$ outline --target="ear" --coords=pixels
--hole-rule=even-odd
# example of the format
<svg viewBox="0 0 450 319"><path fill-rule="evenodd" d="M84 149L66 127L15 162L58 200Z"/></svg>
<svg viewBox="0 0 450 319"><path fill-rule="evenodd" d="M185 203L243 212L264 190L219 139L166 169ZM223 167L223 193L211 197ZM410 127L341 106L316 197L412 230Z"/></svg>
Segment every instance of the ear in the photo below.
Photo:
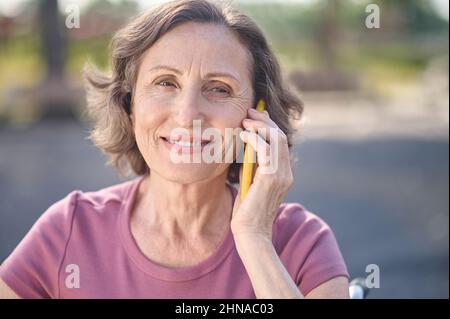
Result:
<svg viewBox="0 0 450 319"><path fill-rule="evenodd" d="M129 94L128 92L129 97L128 106L129 104L128 115L130 120L134 128L135 121L135 118L133 104L133 103L130 92Z"/></svg>
<svg viewBox="0 0 450 319"><path fill-rule="evenodd" d="M128 116L131 123L131 125L134 132L135 126L135 116L133 111L131 111L131 112Z"/></svg>

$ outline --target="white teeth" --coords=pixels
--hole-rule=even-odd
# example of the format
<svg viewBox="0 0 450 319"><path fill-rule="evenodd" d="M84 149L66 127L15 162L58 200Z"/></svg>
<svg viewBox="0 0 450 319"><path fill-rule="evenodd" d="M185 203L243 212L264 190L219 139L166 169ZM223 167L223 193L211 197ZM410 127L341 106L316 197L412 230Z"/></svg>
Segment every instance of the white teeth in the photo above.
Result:
<svg viewBox="0 0 450 319"><path fill-rule="evenodd" d="M170 143L184 147L196 147L201 146L201 142L199 142L197 141L192 143L188 141L178 141L170 140Z"/></svg>

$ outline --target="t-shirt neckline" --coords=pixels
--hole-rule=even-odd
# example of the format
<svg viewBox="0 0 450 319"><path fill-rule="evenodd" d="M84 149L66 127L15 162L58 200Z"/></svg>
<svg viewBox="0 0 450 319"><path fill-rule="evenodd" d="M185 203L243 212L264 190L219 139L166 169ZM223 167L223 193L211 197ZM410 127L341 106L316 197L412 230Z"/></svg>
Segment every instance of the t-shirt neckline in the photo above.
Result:
<svg viewBox="0 0 450 319"><path fill-rule="evenodd" d="M203 276L215 269L224 261L235 247L230 225L228 225L227 233L225 237L213 253L201 262L191 266L174 268L161 265L151 260L144 255L138 246L131 232L130 225L130 220L132 205L134 204L140 184L144 178L144 175L133 180L125 193L121 206L119 220L119 229L121 240L127 254L141 271L155 278L167 281L186 281L195 279ZM236 197L237 191L234 187L227 182L227 185L232 193L233 203Z"/></svg>

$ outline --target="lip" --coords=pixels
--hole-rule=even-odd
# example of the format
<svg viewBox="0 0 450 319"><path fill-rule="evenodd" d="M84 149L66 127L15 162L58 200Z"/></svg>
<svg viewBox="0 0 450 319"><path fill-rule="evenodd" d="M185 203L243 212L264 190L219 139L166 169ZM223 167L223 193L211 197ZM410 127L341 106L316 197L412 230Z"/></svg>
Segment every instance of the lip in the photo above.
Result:
<svg viewBox="0 0 450 319"><path fill-rule="evenodd" d="M203 151L203 149L212 144L213 140L205 140L203 139L199 140L195 140L201 142L201 145L200 145L183 146L172 143L168 139L164 137L160 137L161 140L165 147L170 151L175 151L179 153L188 154L199 152ZM187 137L185 138L181 138L174 140L177 141L191 142L195 141L193 137Z"/></svg>
<svg viewBox="0 0 450 319"><path fill-rule="evenodd" d="M203 143L204 142L208 142L212 141L209 139L205 139L200 136L188 135L174 135L176 136L171 135L170 137L168 136L159 136L163 138L163 139L177 141L186 141L188 142L199 141Z"/></svg>

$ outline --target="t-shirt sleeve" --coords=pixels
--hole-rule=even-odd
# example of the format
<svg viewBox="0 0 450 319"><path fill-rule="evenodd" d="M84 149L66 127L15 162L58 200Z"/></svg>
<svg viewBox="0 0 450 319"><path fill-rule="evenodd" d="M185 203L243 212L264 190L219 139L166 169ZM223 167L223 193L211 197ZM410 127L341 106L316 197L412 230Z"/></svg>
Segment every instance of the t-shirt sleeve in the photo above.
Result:
<svg viewBox="0 0 450 319"><path fill-rule="evenodd" d="M296 203L282 204L275 226L276 228L276 238L275 246L284 264L289 272L294 278L296 283L303 295L307 295L311 290L331 279L340 276L349 277L346 265L333 232L329 226L321 219L312 213L304 209L302 205Z"/></svg>
<svg viewBox="0 0 450 319"><path fill-rule="evenodd" d="M20 298L59 298L59 276L60 266L64 257L66 246L70 233L73 216L74 208L76 204L77 192L72 192L68 196L52 205L42 214L19 244L6 260L0 265L0 277Z"/></svg>

